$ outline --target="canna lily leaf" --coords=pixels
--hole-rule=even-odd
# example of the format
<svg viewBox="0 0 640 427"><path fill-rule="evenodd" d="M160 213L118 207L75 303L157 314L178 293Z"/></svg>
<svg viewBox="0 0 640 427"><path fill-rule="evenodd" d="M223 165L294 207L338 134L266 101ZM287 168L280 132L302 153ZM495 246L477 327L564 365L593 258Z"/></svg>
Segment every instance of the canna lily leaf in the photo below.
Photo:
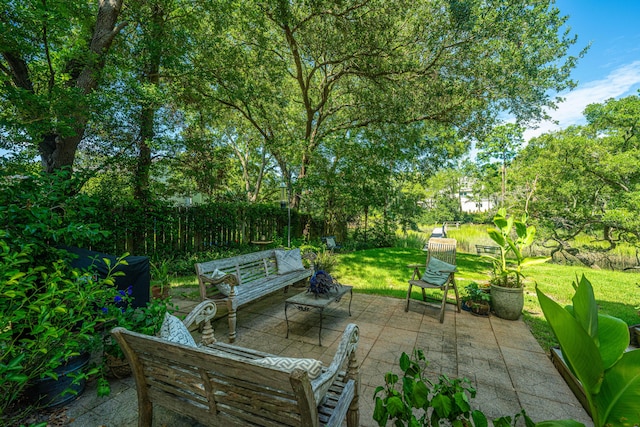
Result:
<svg viewBox="0 0 640 427"><path fill-rule="evenodd" d="M595 397L595 403L600 419L593 422L600 425L617 426L629 426L640 425L640 410L638 410L638 402L640 402L640 350L637 349L624 353L618 363L606 372L600 391Z"/></svg>
<svg viewBox="0 0 640 427"><path fill-rule="evenodd" d="M599 344L599 349L605 370L613 366L624 354L629 344L629 330L628 326L625 322L618 318L602 314L598 314Z"/></svg>
<svg viewBox="0 0 640 427"><path fill-rule="evenodd" d="M591 283L583 275L576 289L576 291L572 299L573 303L573 317L579 322L582 327L593 339L597 339L598 335L598 319L597 306Z"/></svg>
<svg viewBox="0 0 640 427"><path fill-rule="evenodd" d="M599 391L604 375L604 368L600 353L594 341L570 313L544 294L537 286L536 291L541 307L546 318L560 344L566 362L583 386L587 394L593 394Z"/></svg>

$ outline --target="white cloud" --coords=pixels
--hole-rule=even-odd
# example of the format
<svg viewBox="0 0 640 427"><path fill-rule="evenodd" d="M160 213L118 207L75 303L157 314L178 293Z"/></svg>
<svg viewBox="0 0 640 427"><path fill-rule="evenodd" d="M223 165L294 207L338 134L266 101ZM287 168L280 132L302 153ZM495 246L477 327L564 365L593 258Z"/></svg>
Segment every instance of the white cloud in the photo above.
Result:
<svg viewBox="0 0 640 427"><path fill-rule="evenodd" d="M566 99L559 104L557 109L549 111L549 115L559 124L549 121L541 122L536 129L529 129L524 132L524 139L528 140L533 137L538 136L546 132L562 129L572 125L584 123L583 112L587 105L594 103L601 103L608 99L631 95L640 85L640 61L636 61L613 70L605 79L579 84L578 89L561 96Z"/></svg>

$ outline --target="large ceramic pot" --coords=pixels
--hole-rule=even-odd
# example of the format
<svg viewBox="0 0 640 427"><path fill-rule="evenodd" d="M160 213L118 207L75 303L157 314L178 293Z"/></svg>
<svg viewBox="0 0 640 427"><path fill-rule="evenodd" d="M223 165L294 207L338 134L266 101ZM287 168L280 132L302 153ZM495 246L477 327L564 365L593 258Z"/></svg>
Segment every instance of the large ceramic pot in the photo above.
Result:
<svg viewBox="0 0 640 427"><path fill-rule="evenodd" d="M84 390L87 382L83 379L74 384L73 381L74 374L84 371L90 360L90 353L82 353L84 354L70 358L66 363L53 370L58 376L57 380L48 377L36 380L28 390L25 395L30 402L44 408L60 406L77 398ZM66 390L72 390L73 392L64 393Z"/></svg>
<svg viewBox="0 0 640 427"><path fill-rule="evenodd" d="M517 320L521 315L524 305L524 295L522 287L512 288L503 287L492 284L491 287L491 302L495 315L501 318L509 320Z"/></svg>

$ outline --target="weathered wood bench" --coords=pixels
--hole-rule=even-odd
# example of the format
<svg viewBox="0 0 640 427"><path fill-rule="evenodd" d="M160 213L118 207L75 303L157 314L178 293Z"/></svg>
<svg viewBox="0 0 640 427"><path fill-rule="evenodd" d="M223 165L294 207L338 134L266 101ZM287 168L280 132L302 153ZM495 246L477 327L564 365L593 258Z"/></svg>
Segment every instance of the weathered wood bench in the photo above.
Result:
<svg viewBox="0 0 640 427"><path fill-rule="evenodd" d="M479 255L487 254L498 255L500 254L501 249L499 246L483 245L475 245L478 256Z"/></svg>
<svg viewBox="0 0 640 427"><path fill-rule="evenodd" d="M276 252L281 250L280 256L285 250L273 249L195 264L196 274L199 282L200 296L202 300L211 299L226 303L228 309L229 341L234 343L236 336L237 308L243 305L256 300L271 293L284 288L286 293L287 287L312 276L313 270L309 268L286 272L282 274L276 258ZM313 262L314 254L307 254ZM220 275L216 276L217 271Z"/></svg>
<svg viewBox="0 0 640 427"><path fill-rule="evenodd" d="M355 355L359 337L358 327L354 324L347 325L330 366L322 365L319 376L312 380L306 370L296 367L292 368L264 365L260 361L273 355L233 345L214 342L210 320L216 313L216 304L208 299L195 308L183 322L189 328L198 323L204 332L199 348L178 344L159 338L132 332L120 327L110 331L121 347L131 366L136 385L138 404L138 426L151 426L153 422L153 409L156 404L209 426L341 426L345 419L349 427L357 427L359 423L359 366Z"/></svg>

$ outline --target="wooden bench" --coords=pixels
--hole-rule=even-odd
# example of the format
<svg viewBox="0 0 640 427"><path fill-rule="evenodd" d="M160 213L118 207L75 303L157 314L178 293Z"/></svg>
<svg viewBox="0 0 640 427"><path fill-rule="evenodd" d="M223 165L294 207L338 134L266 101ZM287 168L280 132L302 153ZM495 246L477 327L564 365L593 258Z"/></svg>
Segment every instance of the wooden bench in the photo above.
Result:
<svg viewBox="0 0 640 427"><path fill-rule="evenodd" d="M481 245L475 245L478 256L479 255L487 254L498 255L500 254L501 249L499 246Z"/></svg>
<svg viewBox="0 0 640 427"><path fill-rule="evenodd" d="M284 288L286 293L289 286L312 276L313 270L309 268L280 274L276 258L276 251L283 251L278 249L273 249L195 264L196 274L198 278L201 300L212 299L226 303L228 309L229 341L233 343L236 337L237 308L271 293ZM220 277L212 277L216 270L225 274ZM226 284L228 288L227 296L220 291ZM312 262L315 254L306 254Z"/></svg>
<svg viewBox="0 0 640 427"><path fill-rule="evenodd" d="M160 338L132 332L120 327L110 331L121 347L131 366L136 385L138 404L138 427L151 426L153 422L153 409L156 404L209 426L341 426L345 418L349 427L357 427L359 423L359 367L355 355L359 337L358 327L354 324L347 325L330 366L322 365L319 377L311 380L306 370L298 368L289 369L261 364L257 361L273 355L237 346L215 342L210 322L216 311L215 302L208 300L199 304L183 322L189 329L196 324L204 331L201 346L194 347L173 343Z"/></svg>

